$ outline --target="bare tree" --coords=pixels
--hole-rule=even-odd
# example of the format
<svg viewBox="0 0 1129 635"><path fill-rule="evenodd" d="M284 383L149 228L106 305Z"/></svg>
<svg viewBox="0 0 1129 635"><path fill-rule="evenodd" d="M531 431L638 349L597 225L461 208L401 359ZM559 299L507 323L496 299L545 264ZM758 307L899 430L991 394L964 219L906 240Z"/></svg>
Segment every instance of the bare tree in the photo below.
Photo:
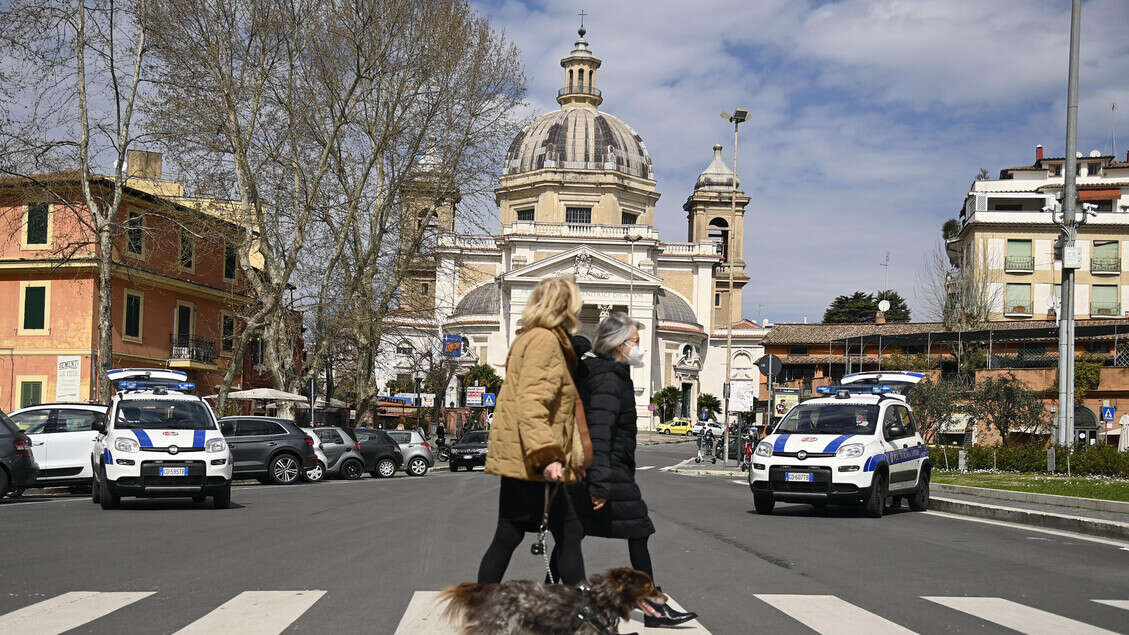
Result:
<svg viewBox="0 0 1129 635"><path fill-rule="evenodd" d="M993 307L1001 301L1002 286L997 276L993 276L989 268L986 253L980 253L978 257L965 258L963 254L949 254L946 244L942 243L926 260L923 276L919 280L919 285L927 311L933 319L944 323L946 330L966 330L986 322Z"/></svg>

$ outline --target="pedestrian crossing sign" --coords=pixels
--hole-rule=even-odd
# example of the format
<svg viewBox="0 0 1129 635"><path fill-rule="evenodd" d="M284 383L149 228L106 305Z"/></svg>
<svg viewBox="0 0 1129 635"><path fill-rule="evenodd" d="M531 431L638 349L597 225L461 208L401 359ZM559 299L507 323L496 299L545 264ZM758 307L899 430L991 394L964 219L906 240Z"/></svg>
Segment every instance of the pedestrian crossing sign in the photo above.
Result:
<svg viewBox="0 0 1129 635"><path fill-rule="evenodd" d="M485 407L495 407L495 393L484 393L482 399L482 405Z"/></svg>
<svg viewBox="0 0 1129 635"><path fill-rule="evenodd" d="M1115 414L1116 408L1113 406L1101 406L1101 420L1104 422L1111 422L1115 420Z"/></svg>

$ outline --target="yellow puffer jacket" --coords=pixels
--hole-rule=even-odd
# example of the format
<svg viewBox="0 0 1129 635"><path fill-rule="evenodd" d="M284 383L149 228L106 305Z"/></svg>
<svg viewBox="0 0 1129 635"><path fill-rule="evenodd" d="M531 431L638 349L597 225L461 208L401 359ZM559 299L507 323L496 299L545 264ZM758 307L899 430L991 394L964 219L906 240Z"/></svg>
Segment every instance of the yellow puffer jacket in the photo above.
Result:
<svg viewBox="0 0 1129 635"><path fill-rule="evenodd" d="M489 473L529 481L545 481L541 470L553 461L561 461L565 467L565 481L575 481L579 475L568 469L572 452L575 408L578 395L569 369L576 366L576 356L567 335L560 329L533 328L522 332L515 340L509 352L505 379L497 399L493 422L491 426L485 470Z"/></svg>

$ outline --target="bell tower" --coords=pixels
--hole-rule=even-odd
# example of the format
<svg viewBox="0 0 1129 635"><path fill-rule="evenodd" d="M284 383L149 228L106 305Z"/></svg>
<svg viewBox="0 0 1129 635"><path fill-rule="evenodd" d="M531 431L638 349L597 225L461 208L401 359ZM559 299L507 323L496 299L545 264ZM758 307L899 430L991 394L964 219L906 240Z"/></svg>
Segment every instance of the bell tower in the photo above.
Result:
<svg viewBox="0 0 1129 635"><path fill-rule="evenodd" d="M732 301L737 308L731 315L740 316L743 287L749 282L743 255L744 212L750 200L740 188L740 181L736 182L736 205L734 206L734 187L735 175L722 158L722 145L713 145L713 159L698 178L692 193L683 205L688 221L688 240L697 242L710 240L718 244L722 261L714 277L713 314L713 328L725 327L730 315L729 308ZM730 295L729 278L731 268L733 273L732 299Z"/></svg>
<svg viewBox="0 0 1129 635"><path fill-rule="evenodd" d="M405 182L401 189L402 211L402 222L400 236L402 250L419 240L418 252L407 262L407 270L401 287L400 308L403 313L422 317L433 317L436 306L436 286L437 282L435 252L438 234L449 234L453 232L456 206L460 199L459 192L451 186L451 179L446 173L436 137L430 136L427 148L418 160L412 177Z"/></svg>
<svg viewBox="0 0 1129 635"><path fill-rule="evenodd" d="M565 70L565 86L558 91L557 101L563 108L572 107L586 107L596 109L603 102L600 90L595 87L595 75L602 62L592 54L585 39L586 30L581 22L574 48L569 55L561 60L561 65Z"/></svg>

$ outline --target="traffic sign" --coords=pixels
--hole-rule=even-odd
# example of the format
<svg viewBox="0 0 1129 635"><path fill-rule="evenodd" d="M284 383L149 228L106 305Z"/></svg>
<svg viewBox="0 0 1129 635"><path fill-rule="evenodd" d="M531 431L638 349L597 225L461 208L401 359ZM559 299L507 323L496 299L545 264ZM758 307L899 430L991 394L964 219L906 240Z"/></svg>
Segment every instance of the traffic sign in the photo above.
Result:
<svg viewBox="0 0 1129 635"><path fill-rule="evenodd" d="M656 409L654 404L649 404L648 407L649 412L652 412L652 414L655 410Z"/></svg>
<svg viewBox="0 0 1129 635"><path fill-rule="evenodd" d="M700 419L705 422L708 418L708 411L707 409L703 409L700 413Z"/></svg>
<svg viewBox="0 0 1129 635"><path fill-rule="evenodd" d="M1113 406L1101 406L1101 420L1104 422L1113 422L1115 419L1115 414L1116 408Z"/></svg>
<svg viewBox="0 0 1129 635"><path fill-rule="evenodd" d="M482 405L485 407L495 407L495 393L483 393Z"/></svg>
<svg viewBox="0 0 1129 635"><path fill-rule="evenodd" d="M778 376L782 369L782 362L780 358L774 355L764 355L754 363L763 374L767 375Z"/></svg>

